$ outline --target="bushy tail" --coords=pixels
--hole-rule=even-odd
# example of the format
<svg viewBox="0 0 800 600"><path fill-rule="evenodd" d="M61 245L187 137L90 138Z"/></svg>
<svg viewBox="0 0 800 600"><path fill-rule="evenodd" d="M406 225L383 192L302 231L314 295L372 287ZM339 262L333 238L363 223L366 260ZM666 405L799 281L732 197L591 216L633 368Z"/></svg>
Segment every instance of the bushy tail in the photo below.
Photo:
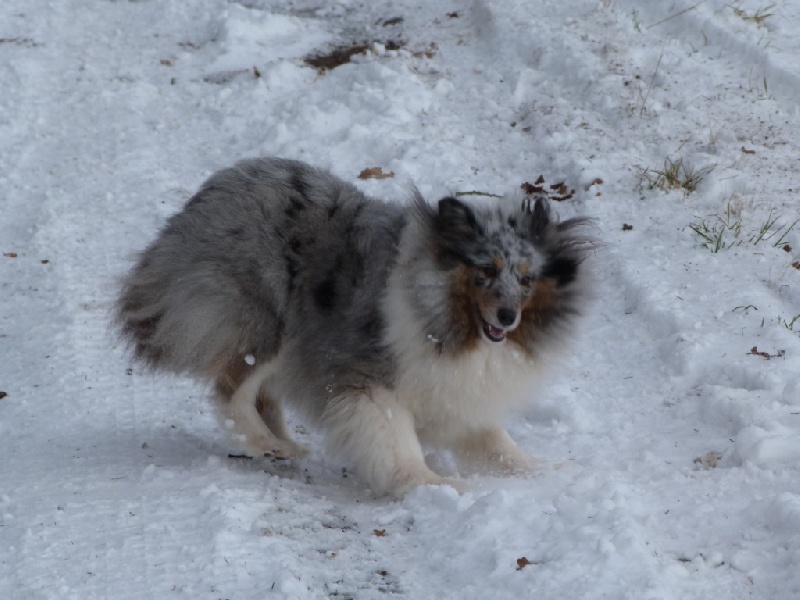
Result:
<svg viewBox="0 0 800 600"><path fill-rule="evenodd" d="M182 265L154 259L152 247L141 258L138 264L122 283L122 289L115 308L115 319L122 337L132 346L135 357L151 368L215 379L236 359L257 351L255 340L247 338L259 333L243 325L248 321L246 303L236 296L235 288L201 271L186 269L181 271Z"/></svg>

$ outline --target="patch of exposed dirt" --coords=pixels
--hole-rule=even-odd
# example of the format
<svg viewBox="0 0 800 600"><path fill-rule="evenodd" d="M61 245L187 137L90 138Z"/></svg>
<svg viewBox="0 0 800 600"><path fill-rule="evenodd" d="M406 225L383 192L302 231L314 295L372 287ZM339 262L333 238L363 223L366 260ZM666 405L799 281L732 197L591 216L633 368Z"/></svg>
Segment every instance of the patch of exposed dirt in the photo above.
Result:
<svg viewBox="0 0 800 600"><path fill-rule="evenodd" d="M356 55L365 53L371 48L374 43L382 43L387 50L397 50L403 47L404 43L396 40L382 41L384 42L355 43L344 45L336 46L326 52L314 55L308 56L304 59L305 63L321 71L328 71L350 62L352 57Z"/></svg>

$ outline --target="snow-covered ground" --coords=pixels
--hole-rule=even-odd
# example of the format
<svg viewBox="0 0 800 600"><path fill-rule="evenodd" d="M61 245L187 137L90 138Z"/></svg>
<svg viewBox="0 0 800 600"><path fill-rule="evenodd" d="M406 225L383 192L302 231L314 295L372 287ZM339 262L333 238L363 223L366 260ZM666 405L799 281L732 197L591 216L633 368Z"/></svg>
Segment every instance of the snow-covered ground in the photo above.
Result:
<svg viewBox="0 0 800 600"><path fill-rule="evenodd" d="M292 598L791 599L800 598L800 247L798 156L800 152L800 0L573 1L265 0L40 1L3 0L0 10L0 425L0 599ZM453 192L518 193L523 181L565 182L576 194L554 207L564 216L593 215L605 244L593 261L598 299L567 364L531 410L509 424L513 437L549 465L531 479L474 478L462 497L449 488L423 488L398 501L375 497L337 461L319 453L289 466L227 457L235 448L215 419L206 388L184 379L142 373L109 333L108 318L117 279L165 221L214 170L255 155L280 155L324 166L373 195L404 199L414 183L430 198ZM303 58L360 43L369 49L332 70L312 69ZM674 188L658 174L675 167L697 190ZM300 440L319 448L319 433L293 420ZM362 169L375 167L394 177L358 180ZM440 470L453 469L446 456L430 456Z"/></svg>

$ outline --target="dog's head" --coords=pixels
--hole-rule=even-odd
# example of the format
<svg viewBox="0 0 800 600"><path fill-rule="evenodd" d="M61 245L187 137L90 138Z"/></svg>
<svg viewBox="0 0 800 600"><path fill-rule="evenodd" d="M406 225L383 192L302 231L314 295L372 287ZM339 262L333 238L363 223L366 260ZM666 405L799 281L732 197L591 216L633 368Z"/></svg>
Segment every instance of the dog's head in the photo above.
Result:
<svg viewBox="0 0 800 600"><path fill-rule="evenodd" d="M507 199L494 206L470 206L451 196L440 200L436 208L427 206L426 223L437 269L447 273L446 304L449 316L446 334L452 350L465 350L484 340L490 343L513 342L532 354L537 351L543 336L556 326L565 323L578 312L581 295L581 264L592 241L578 233L586 219L576 219L560 222L552 218L545 199L525 200L520 205Z"/></svg>

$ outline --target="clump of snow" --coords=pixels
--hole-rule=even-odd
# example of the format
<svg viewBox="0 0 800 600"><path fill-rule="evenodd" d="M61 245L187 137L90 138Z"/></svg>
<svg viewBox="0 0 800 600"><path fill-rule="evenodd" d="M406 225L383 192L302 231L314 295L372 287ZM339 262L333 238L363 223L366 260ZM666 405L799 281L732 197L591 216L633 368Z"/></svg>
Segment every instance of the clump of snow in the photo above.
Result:
<svg viewBox="0 0 800 600"><path fill-rule="evenodd" d="M221 25L219 35L215 42L219 49L218 54L210 63L207 69L209 74L241 71L271 63L301 59L310 53L334 41L335 37L324 20L275 13L270 11L246 7L236 3L230 3L220 15Z"/></svg>

